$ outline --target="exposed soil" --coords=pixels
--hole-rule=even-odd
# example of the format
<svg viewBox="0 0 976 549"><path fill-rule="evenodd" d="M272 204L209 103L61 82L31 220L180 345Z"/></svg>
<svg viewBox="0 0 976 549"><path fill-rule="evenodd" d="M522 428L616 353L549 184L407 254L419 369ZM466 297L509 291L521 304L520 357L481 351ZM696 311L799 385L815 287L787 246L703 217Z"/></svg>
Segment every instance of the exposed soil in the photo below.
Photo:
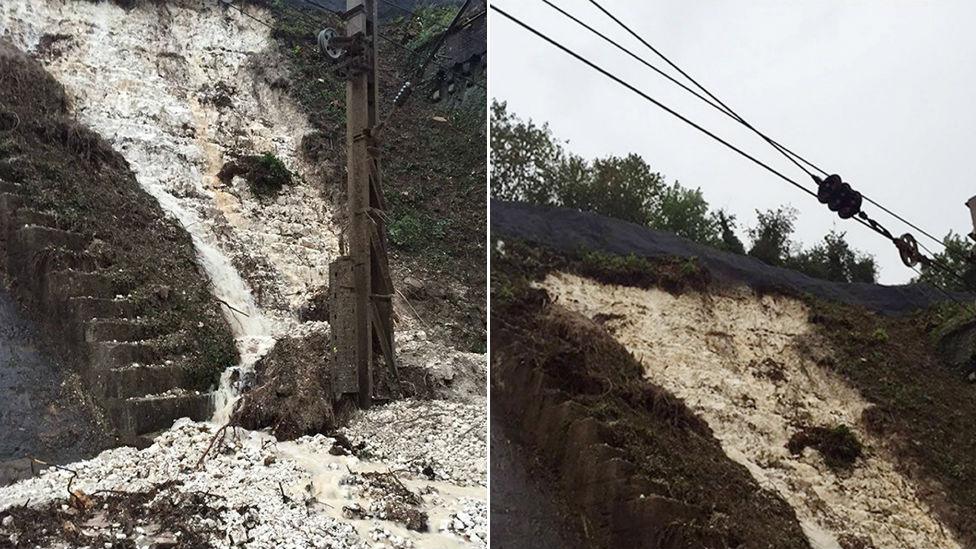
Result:
<svg viewBox="0 0 976 549"><path fill-rule="evenodd" d="M492 407L514 439L526 446L559 481L562 502L572 516L581 516L589 545L604 547L809 547L791 507L777 495L760 487L745 468L728 458L706 424L670 393L644 379L642 365L599 324L552 303L545 291L531 288L530 283L552 266L555 255L506 242L503 253L495 254L492 264ZM696 273L688 271L691 281L698 280Z"/></svg>
<svg viewBox="0 0 976 549"><path fill-rule="evenodd" d="M0 42L0 112L13 113L20 122L12 129L0 134L0 178L32 188L24 205L56 217L61 228L92 236L98 244L88 250L105 275L109 276L121 291L138 303L142 315L153 317L164 331L175 332L186 325L196 328L187 334L187 352L198 384L202 389L215 383L221 370L239 359L231 332L209 287L209 280L196 265L196 252L189 236L177 221L166 216L157 202L138 185L126 161L98 135L75 122L68 113L68 101L63 88L39 65L6 42ZM51 334L53 342L61 339L60 334Z"/></svg>
<svg viewBox="0 0 976 549"><path fill-rule="evenodd" d="M814 301L811 318L820 334L828 340L836 355L822 364L844 377L875 405L867 410L862 419L867 427L888 442L889 448L901 458L901 465L906 475L921 479L925 491L921 494L959 536L964 547L976 546L976 517L972 512L976 503L976 385L966 381L967 370L951 363L942 351L938 337L958 312L952 307L935 308L900 317L887 317L871 313L860 308Z"/></svg>
<svg viewBox="0 0 976 549"><path fill-rule="evenodd" d="M345 425L354 407L345 402L332 400L332 392L329 353L331 338L327 330L321 329L308 334L279 339L271 350L255 363L254 380L243 380L241 384L247 391L238 402L232 423L253 430L269 428L278 440L293 440L304 435L327 434L334 437L337 429ZM469 401L484 398L486 380L483 356L460 352L430 340L422 333L407 332L399 334L397 342L399 383L394 383L384 365L378 365L374 373L378 400L411 399L417 400L446 399Z"/></svg>
<svg viewBox="0 0 976 549"><path fill-rule="evenodd" d="M110 429L85 389L79 376L63 366L57 358L44 352L34 325L23 318L8 291L0 289L0 396L0 466L0 486L32 475L31 457L47 462L62 463L95 454L111 444ZM33 470L42 467L34 462Z"/></svg>
<svg viewBox="0 0 976 549"><path fill-rule="evenodd" d="M550 470L536 461L533 454L509 438L500 420L495 413L491 419L491 506L492 542L494 546L509 549L532 549L538 547L557 547L565 549L582 549L588 546L584 543L585 533L582 524L578 517L572 515L553 487L558 485Z"/></svg>
<svg viewBox="0 0 976 549"><path fill-rule="evenodd" d="M280 440L292 440L304 435L333 432L338 426L331 397L332 393L329 352L331 341L329 333L325 332L303 337L279 339L272 350L255 364L254 388L241 397L233 418L233 423L254 430L269 427L273 435Z"/></svg>

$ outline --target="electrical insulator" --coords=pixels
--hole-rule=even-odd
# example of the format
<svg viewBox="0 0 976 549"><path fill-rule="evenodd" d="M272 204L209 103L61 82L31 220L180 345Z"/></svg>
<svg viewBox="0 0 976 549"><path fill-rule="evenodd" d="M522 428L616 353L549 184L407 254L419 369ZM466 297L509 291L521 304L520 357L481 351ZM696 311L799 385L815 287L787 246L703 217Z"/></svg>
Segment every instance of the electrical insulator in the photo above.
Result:
<svg viewBox="0 0 976 549"><path fill-rule="evenodd" d="M819 186L817 194L818 200L822 203L827 204L829 209L837 213L843 219L849 219L855 215L860 211L863 199L861 194L855 190L848 184L843 182L838 174L832 174L822 181L818 181Z"/></svg>
<svg viewBox="0 0 976 549"><path fill-rule="evenodd" d="M411 82L407 81L403 85L399 91L394 99L394 104L399 107L406 103L412 92L413 87Z"/></svg>

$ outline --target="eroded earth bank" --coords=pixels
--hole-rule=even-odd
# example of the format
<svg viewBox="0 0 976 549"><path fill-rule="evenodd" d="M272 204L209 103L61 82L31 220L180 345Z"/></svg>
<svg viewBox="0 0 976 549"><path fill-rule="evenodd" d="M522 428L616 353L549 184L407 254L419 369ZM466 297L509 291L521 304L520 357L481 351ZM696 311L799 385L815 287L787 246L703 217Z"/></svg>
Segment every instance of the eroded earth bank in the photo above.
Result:
<svg viewBox="0 0 976 549"><path fill-rule="evenodd" d="M522 535L536 520L559 525L570 547L803 547L826 548L973 547L976 461L971 452L976 388L971 382L973 319L964 310L911 288L826 288L832 296L872 295L879 306L902 309L898 314L879 314L864 304L819 298L784 284L797 275L756 265L748 282L708 266L740 260L723 252L703 250L676 238L587 214L493 203L492 413L510 442L527 454L526 466L559 490L542 498L557 507L542 517L515 519L528 509L549 509L531 501L492 502L492 515L515 521L511 532L493 529L493 538L513 547L529 547ZM580 242L629 231L630 246L664 250L655 257L609 253ZM556 247L527 241L551 232ZM619 233L593 233L596 223L619 229ZM505 222L494 225L496 209ZM914 294L916 305L902 298Z"/></svg>
<svg viewBox="0 0 976 549"><path fill-rule="evenodd" d="M337 161L308 152L329 135L342 135L343 119L309 112L295 90L307 84L296 74L298 49L282 47L282 18L269 8L248 7L249 17L218 2L110 2L13 0L0 5L0 204L5 280L21 311L39 326L39 349L62 370L42 380L77 374L69 390L36 392L55 411L82 407L91 443L72 450L69 441L55 442L49 454L22 451L31 445L4 446L23 481L0 488L0 545L55 547L103 546L268 547L483 547L487 539L485 357L477 335L485 325L464 323L471 294L460 277L445 285L442 299L418 303L397 295L399 354L406 384L368 412L334 411L320 396L328 393L328 325L318 308L331 261L338 255L342 217L336 190L345 178ZM393 253L397 282L411 275L411 299L435 287L415 257ZM287 183L269 192L255 185L256 172L239 166L287 170ZM390 80L407 70L394 64L383 68ZM468 246L473 257L483 248L483 234ZM396 123L429 130L414 119Z"/></svg>

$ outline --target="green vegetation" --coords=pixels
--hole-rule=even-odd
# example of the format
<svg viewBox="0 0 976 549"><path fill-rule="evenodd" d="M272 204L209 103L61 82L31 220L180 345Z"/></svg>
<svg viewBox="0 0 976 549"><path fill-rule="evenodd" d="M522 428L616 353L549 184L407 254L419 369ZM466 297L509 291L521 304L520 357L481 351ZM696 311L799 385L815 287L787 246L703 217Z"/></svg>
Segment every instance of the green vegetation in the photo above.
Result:
<svg viewBox="0 0 976 549"><path fill-rule="evenodd" d="M291 185L293 176L283 161L269 151L259 155L242 156L223 165L217 177L225 184L229 184L234 177L240 176L246 179L251 190L258 197L276 196L286 185Z"/></svg>
<svg viewBox="0 0 976 549"><path fill-rule="evenodd" d="M746 253L769 264L794 269L818 278L841 282L874 282L878 272L873 257L853 250L846 241L844 232L832 231L825 236L824 241L806 249L792 242L797 211L789 207L757 212L757 225L746 229L750 242L748 250L736 234L735 216L721 210L713 211L699 189L686 188L677 182L669 184L638 155L615 156L589 161L566 150L563 143L554 138L547 126L521 120L507 109L506 103L492 103L491 133L492 195L497 199L564 207L593 212L669 232L696 242L735 253Z"/></svg>
<svg viewBox="0 0 976 549"><path fill-rule="evenodd" d="M976 292L976 242L968 238L950 231L943 240L944 250L934 255L934 259L947 267L959 276L954 276L942 269L924 265L919 266L921 275L914 280L918 282L923 282L951 290Z"/></svg>
<svg viewBox="0 0 976 549"><path fill-rule="evenodd" d="M861 417L864 426L912 469L923 485L940 485L940 501L929 502L933 508L954 531L963 535L961 545L968 547L976 545L976 518L970 513L976 503L976 425L972 413L976 406L976 390L966 379L967 368L972 369L973 348L972 313L963 311L958 305L946 304L912 314L896 317L874 314L860 308L810 299L811 321L817 326L811 346L821 346L825 339L833 355L822 364L839 374L872 404Z"/></svg>
<svg viewBox="0 0 976 549"><path fill-rule="evenodd" d="M793 435L787 444L787 448L794 454L799 454L807 447L815 448L822 456L825 462L831 469L837 470L850 469L863 452L863 447L856 435L847 425L838 425L831 427L816 427L802 429Z"/></svg>
<svg viewBox="0 0 976 549"><path fill-rule="evenodd" d="M266 152L256 158L248 178L252 190L255 194L264 195L273 195L279 193L284 185L292 184L292 173L279 158L272 153Z"/></svg>
<svg viewBox="0 0 976 549"><path fill-rule="evenodd" d="M401 249L412 252L420 251L445 237L445 229L450 222L442 218L435 218L413 210L400 215L389 224L389 237L392 244Z"/></svg>
<svg viewBox="0 0 976 549"><path fill-rule="evenodd" d="M486 97L482 88L472 86L436 104L428 101L428 90L421 86L387 123L379 137L393 273L408 272L437 288L452 289L439 297L411 302L422 317L447 319L430 328L433 332L447 336L459 349L485 349L486 314L485 235L487 204L483 185L486 179ZM310 24L308 16L318 20L321 15L308 5L292 2L286 10L274 9L274 35L285 61L287 73L272 84L287 92L308 117L314 132L302 140L304 160L319 167L326 179L322 192L339 206L345 201L345 82L335 77L335 66L323 61L315 39L319 29ZM384 116L390 112L392 101L406 79L411 78L419 60L403 48L428 43L436 34L435 23L449 22L458 8L420 8L418 19L402 19L383 25L382 31L389 40L379 40L379 109ZM269 6L274 0L256 0Z"/></svg>
<svg viewBox="0 0 976 549"><path fill-rule="evenodd" d="M409 48L418 51L431 45L445 27L449 25L454 18L458 10L456 7L444 6L427 6L416 9L413 17L401 19L401 23L404 28L404 33L410 37L405 45Z"/></svg>
<svg viewBox="0 0 976 549"><path fill-rule="evenodd" d="M23 185L31 191L24 194L24 205L56 218L58 227L94 237L96 244L85 251L93 271L104 275L138 307L137 314L159 324L165 334L186 330L185 352L197 387L203 389L216 384L221 370L239 361L231 331L209 286L210 282L198 269L196 252L188 232L173 218L165 214L157 200L141 188L124 158L100 137L71 118L62 86L39 65L11 47L0 44L0 113L14 113L21 123L0 135L0 160L5 180ZM62 333L55 340L64 341Z"/></svg>

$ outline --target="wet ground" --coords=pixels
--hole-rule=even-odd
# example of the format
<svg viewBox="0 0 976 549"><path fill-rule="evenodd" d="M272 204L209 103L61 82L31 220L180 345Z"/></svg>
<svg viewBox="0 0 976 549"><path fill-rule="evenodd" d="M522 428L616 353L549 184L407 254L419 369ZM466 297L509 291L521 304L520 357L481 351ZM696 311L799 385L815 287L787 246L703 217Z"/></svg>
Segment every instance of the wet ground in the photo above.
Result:
<svg viewBox="0 0 976 549"><path fill-rule="evenodd" d="M555 502L556 494L539 475L533 473L531 466L531 456L520 446L507 437L497 418L492 416L490 430L491 466L491 547L502 549L533 549L543 547L570 549L581 549L585 546L575 526Z"/></svg>
<svg viewBox="0 0 976 549"><path fill-rule="evenodd" d="M8 290L0 288L0 486L30 474L30 457L53 462L64 462L91 455L103 446L104 441L92 416L91 409L77 391L78 380L66 375L58 361L45 353L43 342L39 343L34 325L22 316Z"/></svg>

